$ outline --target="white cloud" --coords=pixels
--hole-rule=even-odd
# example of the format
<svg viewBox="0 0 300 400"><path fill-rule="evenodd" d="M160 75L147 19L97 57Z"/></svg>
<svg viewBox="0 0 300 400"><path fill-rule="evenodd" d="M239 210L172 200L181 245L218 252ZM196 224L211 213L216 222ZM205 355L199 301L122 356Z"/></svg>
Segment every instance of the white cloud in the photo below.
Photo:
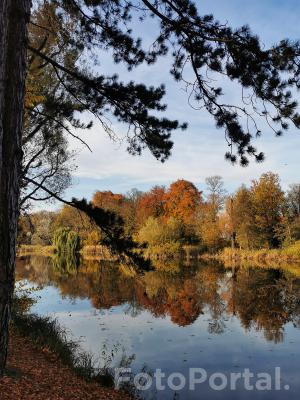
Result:
<svg viewBox="0 0 300 400"><path fill-rule="evenodd" d="M222 175L229 190L233 190L243 182L247 184L254 178L258 178L261 173L271 170L280 174L285 187L290 183L297 181L298 150L300 143L300 132L291 132L281 138L275 138L270 134L266 134L262 139L258 140L259 147L268 155L264 163L258 164L253 161L246 169L238 166L233 166L223 159L226 149L226 145L221 131L212 128L199 131L195 129L182 133L177 133L174 137L175 144L171 158L163 164L159 162L146 150L141 157L133 157L126 152L126 142L119 145L114 143L101 131L101 127L94 127L89 134L88 142L93 150L93 154L83 148L77 158L79 167L75 174L83 182L86 178L98 180L100 186L102 181L112 180L112 190L121 183L125 191L133 187L143 187L155 184L167 184L179 178L183 178L194 182L202 187L205 177L217 174ZM74 140L71 147L76 147ZM94 189L101 189L101 186Z"/></svg>

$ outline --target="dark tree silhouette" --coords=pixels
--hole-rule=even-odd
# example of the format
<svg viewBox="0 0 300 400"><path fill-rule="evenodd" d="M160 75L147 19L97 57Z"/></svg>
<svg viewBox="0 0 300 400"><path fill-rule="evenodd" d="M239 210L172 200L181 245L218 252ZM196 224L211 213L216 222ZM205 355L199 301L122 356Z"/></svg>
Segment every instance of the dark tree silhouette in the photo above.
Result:
<svg viewBox="0 0 300 400"><path fill-rule="evenodd" d="M293 98L291 89L299 86L299 43L285 40L267 50L263 47L258 37L246 26L234 30L227 25L216 21L212 15L200 16L195 4L189 0L124 1L120 0L89 1L83 0L54 0L48 2L57 8L57 17L63 21L71 19L76 21L74 29L70 32L64 32L68 42L78 53L84 49L97 60L100 50L109 51L115 63L125 63L130 71L142 63L151 64L159 61L159 57L171 53L172 60L171 73L175 80L184 82L189 93L190 104L197 109L205 108L216 121L216 125L224 130L230 149L225 157L234 162L239 160L242 165L247 165L249 156L254 156L257 161L262 161L264 156L253 147L252 138L263 133L259 123L262 118L278 136L288 128L290 122L299 128L300 117L297 111L297 103ZM61 63L58 55L46 55L42 47L36 48L30 45L29 50L53 68L61 78L62 88L72 95L99 118L108 132L112 134L112 129L105 119L109 113L128 125L129 152L140 154L143 147L148 147L158 159L164 160L169 156L172 145L169 134L181 125L176 121L172 121L149 114L149 110L165 111L165 105L160 103L165 92L164 87L148 88L144 84L127 83L121 82L118 77L98 74L91 68L87 69L83 67L69 68ZM152 16L160 23L160 32L153 34L153 43L149 51L143 48L141 39L134 36L133 29L137 20L146 20ZM242 100L240 104L226 104L222 100L224 77L239 84L243 90Z"/></svg>

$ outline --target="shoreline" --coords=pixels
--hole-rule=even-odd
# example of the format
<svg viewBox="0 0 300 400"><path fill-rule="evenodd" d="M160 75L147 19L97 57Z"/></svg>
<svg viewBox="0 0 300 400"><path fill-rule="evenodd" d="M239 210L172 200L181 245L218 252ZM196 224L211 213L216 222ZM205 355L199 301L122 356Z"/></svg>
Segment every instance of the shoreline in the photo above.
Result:
<svg viewBox="0 0 300 400"><path fill-rule="evenodd" d="M10 337L7 368L4 377L0 378L1 400L20 400L33 399L37 400L52 399L67 400L71 399L76 400L101 400L105 399L112 400L129 400L133 398L123 392L101 386L97 383L92 381L88 382L82 378L77 376L71 369L62 362L56 354L52 352L46 347L43 348L33 343L31 339L18 333L15 328L11 328Z"/></svg>
<svg viewBox="0 0 300 400"><path fill-rule="evenodd" d="M114 390L113 369L96 369L91 355L82 351L78 343L70 340L65 330L54 320L47 317L42 317L22 311L24 306L27 309L29 298L24 299L17 296L15 299L10 327L10 332L7 367L4 375L0 380L0 389L4 400L16 400L31 399L42 400L46 398L67 400L71 398L75 400L90 399L133 400L133 394L123 390Z"/></svg>
<svg viewBox="0 0 300 400"><path fill-rule="evenodd" d="M49 256L53 256L57 254L55 246L51 245L46 246L36 245L19 245L17 249L17 255L18 257L34 255ZM93 246L87 245L81 248L76 254L84 256L92 256L100 258L107 260L113 260L117 257L112 256L109 250L105 246L97 245Z"/></svg>
<svg viewBox="0 0 300 400"><path fill-rule="evenodd" d="M226 263L230 262L239 263L256 263L269 265L280 264L293 264L300 263L300 242L296 242L296 243L285 248L277 249L263 249L249 250L225 248L217 253L203 253L198 246L183 246L181 251L183 255L182 259L193 262L198 261L216 261ZM35 255L40 256L54 256L56 251L54 246L21 245L18 249L17 254L18 257ZM97 246L84 246L78 254L86 258L93 258L102 259L108 261L115 261L116 257L112 256L107 248L98 244ZM165 261L171 260L174 258L168 257L154 257L154 259Z"/></svg>
<svg viewBox="0 0 300 400"><path fill-rule="evenodd" d="M201 258L205 260L215 260L220 261L226 263L231 262L236 264L241 263L256 263L268 265L281 264L295 264L299 263L300 267L300 251L297 244L297 247L293 246L288 247L284 249L270 249L248 250L226 248L216 254L203 254Z"/></svg>

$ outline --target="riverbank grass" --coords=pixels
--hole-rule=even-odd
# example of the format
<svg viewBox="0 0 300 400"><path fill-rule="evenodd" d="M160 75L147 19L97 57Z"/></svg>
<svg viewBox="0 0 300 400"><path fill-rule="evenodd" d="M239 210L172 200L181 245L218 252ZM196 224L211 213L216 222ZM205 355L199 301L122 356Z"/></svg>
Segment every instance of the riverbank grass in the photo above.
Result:
<svg viewBox="0 0 300 400"><path fill-rule="evenodd" d="M237 262L248 261L248 262L252 261L266 263L282 262L291 263L295 263L300 262L300 240L295 243L287 247L279 249L265 249L251 250L235 249L227 248L223 249L220 253L214 257L223 261L233 261Z"/></svg>
<svg viewBox="0 0 300 400"><path fill-rule="evenodd" d="M29 338L34 345L55 355L62 363L68 367L78 376L89 382L97 382L102 386L114 388L114 378L109 368L97 368L92 355L81 350L78 342L71 340L66 329L62 328L56 320L49 317L35 315L27 312L30 307L34 302L30 296L25 292L21 290L21 294L16 293L13 306L11 324L14 331L21 336Z"/></svg>

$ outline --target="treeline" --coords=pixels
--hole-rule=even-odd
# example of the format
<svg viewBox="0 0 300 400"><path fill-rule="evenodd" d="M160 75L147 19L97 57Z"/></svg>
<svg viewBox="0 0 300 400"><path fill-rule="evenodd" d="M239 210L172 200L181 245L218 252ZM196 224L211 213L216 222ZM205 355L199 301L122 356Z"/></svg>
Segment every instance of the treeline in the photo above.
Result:
<svg viewBox="0 0 300 400"><path fill-rule="evenodd" d="M278 174L270 172L262 175L258 180L254 180L250 187L242 186L231 196L226 192L222 178L218 176L206 178L206 188L204 192L199 191L193 183L185 180L177 180L168 187L156 186L146 193L134 189L125 195L112 193L111 191L96 191L91 201L95 206L113 211L122 217L125 234L134 238L138 243L147 245L145 253L172 255L176 253L185 245L196 245L201 251L214 253L225 247L230 246L249 250L253 249L286 247L300 240L300 184L291 185L289 190L285 193L282 188ZM95 246L101 243L105 235L82 213L68 206L64 207L56 212L43 211L21 216L19 224L19 244L51 245L58 229L65 228L78 234L82 246Z"/></svg>

